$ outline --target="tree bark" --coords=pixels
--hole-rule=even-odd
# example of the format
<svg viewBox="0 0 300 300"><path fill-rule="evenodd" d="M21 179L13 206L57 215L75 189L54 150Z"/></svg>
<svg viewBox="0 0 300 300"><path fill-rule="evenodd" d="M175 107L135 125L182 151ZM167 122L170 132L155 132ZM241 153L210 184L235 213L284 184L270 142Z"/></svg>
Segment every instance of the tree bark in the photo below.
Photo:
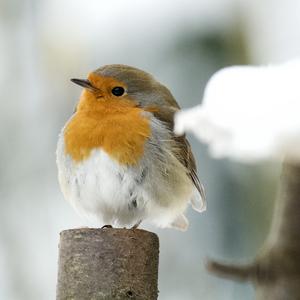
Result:
<svg viewBox="0 0 300 300"><path fill-rule="evenodd" d="M62 231L60 235L59 256L59 264L57 288L57 300L104 300L121 299L152 300L157 299L158 292L157 288L159 249L159 241L157 235L148 231L136 229L115 229L111 228L97 229L83 228Z"/></svg>
<svg viewBox="0 0 300 300"><path fill-rule="evenodd" d="M240 281L251 281L255 285L256 293L256 299L261 300L296 300L300 299L300 165L286 162L283 167L279 197L277 199L270 233L266 241L264 246L257 256L253 263L244 266L234 265L228 265L212 261L208 262L207 266L208 270L219 276L225 277Z"/></svg>

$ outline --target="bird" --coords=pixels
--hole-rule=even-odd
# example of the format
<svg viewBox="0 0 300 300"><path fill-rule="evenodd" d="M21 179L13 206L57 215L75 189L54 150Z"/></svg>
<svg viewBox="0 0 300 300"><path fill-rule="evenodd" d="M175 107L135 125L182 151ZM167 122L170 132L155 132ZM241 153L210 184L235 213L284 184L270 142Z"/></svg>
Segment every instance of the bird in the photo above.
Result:
<svg viewBox="0 0 300 300"><path fill-rule="evenodd" d="M173 133L174 116L180 107L167 87L159 82L149 73L134 67L118 64L103 66L89 73L86 79L71 79L71 81L83 88L74 112L59 134L56 155L59 183L64 197L73 207L77 213L88 221L98 225L137 228L142 221L147 221L161 228L172 228L185 231L190 223L184 214L189 203L198 213L206 210L205 190L197 175L196 164L189 142L184 135L178 136Z"/></svg>

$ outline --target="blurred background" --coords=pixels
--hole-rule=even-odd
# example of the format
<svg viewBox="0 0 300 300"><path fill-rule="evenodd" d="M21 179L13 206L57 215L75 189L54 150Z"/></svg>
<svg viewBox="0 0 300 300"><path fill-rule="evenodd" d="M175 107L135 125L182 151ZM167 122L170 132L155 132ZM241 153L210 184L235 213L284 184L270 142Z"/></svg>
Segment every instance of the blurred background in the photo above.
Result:
<svg viewBox="0 0 300 300"><path fill-rule="evenodd" d="M88 0L0 0L0 171L0 300L49 300L55 298L55 293L59 232L64 229L82 226L82 222L62 196L58 186L55 159L55 151L58 133L72 112L81 90L68 80L74 77L85 77L88 72L104 64L118 63L127 64L146 70L170 88L175 97L184 109L200 103L205 83L216 70L234 64L255 64L281 62L300 54L300 2L296 0L185 0ZM214 160L208 156L206 147L190 138L199 167L199 175L206 188L209 209L201 215L189 209L190 229L185 233L167 229L162 230L145 225L149 229L159 234L161 245L159 287L161 300L196 299L252 299L254 294L251 286L235 283L210 276L203 267L205 260L210 257L228 262L232 261L245 262L251 260L264 241L271 221L273 204L280 167L274 163L252 166L238 164L228 160Z"/></svg>

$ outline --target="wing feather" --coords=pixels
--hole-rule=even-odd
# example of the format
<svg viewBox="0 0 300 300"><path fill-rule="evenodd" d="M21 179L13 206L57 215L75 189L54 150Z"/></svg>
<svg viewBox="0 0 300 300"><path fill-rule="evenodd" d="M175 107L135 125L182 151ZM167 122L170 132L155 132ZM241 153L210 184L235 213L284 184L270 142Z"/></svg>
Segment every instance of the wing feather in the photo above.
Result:
<svg viewBox="0 0 300 300"><path fill-rule="evenodd" d="M188 141L184 135L180 136L176 136L173 132L174 122L174 117L175 113L179 110L179 106L178 105L174 106L166 106L158 107L153 113L154 116L168 126L172 133L172 137L176 143L176 150L174 153L178 159L186 168L188 172L188 175L191 179L199 193L201 197L193 197L192 202L193 208L198 211L202 211L206 209L205 196L205 192L204 188L199 179L197 175L197 169L195 159L191 149L191 147Z"/></svg>

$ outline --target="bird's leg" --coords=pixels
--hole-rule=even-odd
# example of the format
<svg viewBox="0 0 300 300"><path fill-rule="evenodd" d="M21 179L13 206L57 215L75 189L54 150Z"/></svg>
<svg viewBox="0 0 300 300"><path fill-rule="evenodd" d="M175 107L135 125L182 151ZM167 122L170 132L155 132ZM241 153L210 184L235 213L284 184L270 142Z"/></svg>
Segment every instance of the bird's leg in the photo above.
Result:
<svg viewBox="0 0 300 300"><path fill-rule="evenodd" d="M139 220L138 222L131 227L131 229L137 229L141 223L142 221L143 220Z"/></svg>
<svg viewBox="0 0 300 300"><path fill-rule="evenodd" d="M100 228L102 229L109 228L113 228L112 225L105 225Z"/></svg>

